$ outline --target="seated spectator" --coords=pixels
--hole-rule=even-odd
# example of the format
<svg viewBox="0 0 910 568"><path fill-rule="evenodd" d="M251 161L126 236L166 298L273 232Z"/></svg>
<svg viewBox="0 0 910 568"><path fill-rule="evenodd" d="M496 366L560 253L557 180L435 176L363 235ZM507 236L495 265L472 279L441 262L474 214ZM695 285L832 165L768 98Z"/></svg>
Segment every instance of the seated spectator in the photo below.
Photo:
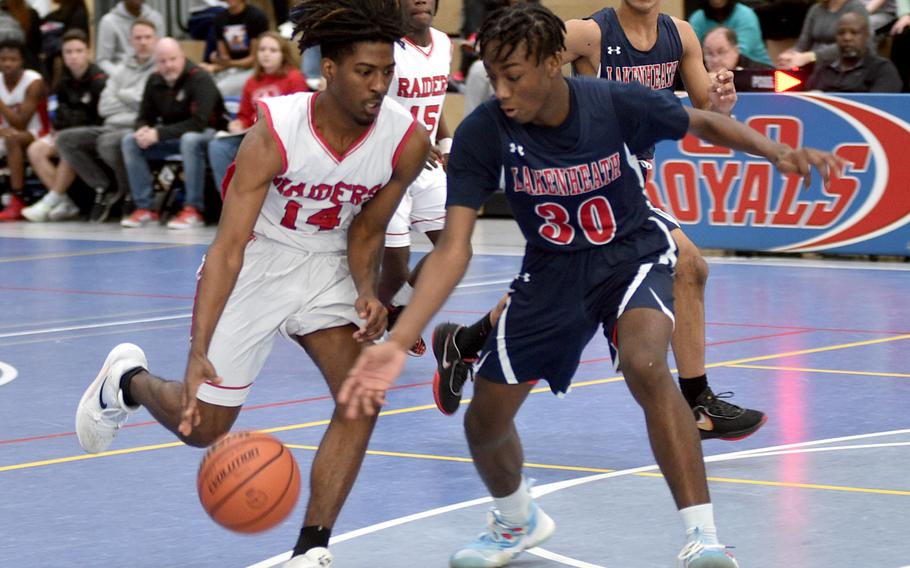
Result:
<svg viewBox="0 0 910 568"><path fill-rule="evenodd" d="M50 132L50 123L47 111L47 86L38 71L24 69L25 47L21 42L9 39L0 41L0 112L0 157L5 156L9 173L9 188L12 194L10 200L0 214L0 221L15 221L23 218L21 213L24 206L21 195L25 179L25 149L36 139Z"/></svg>
<svg viewBox="0 0 910 568"><path fill-rule="evenodd" d="M96 49L96 62L108 75L112 75L117 65L132 55L130 44L131 31L133 22L140 19L152 22L157 32L162 33L166 29L163 17L159 12L144 4L144 0L122 0L100 19L98 26Z"/></svg>
<svg viewBox="0 0 910 568"><path fill-rule="evenodd" d="M203 61L208 61L211 55L217 48L217 39L214 34L214 20L217 15L226 10L228 4L221 0L189 0L189 19L187 23L187 31L193 39L205 41L206 43L203 53Z"/></svg>
<svg viewBox="0 0 910 568"><path fill-rule="evenodd" d="M821 64L829 63L838 57L838 51L836 40L839 18L846 13L856 13L868 19L868 14L861 0L823 0L810 8L807 14L799 37L795 46L781 53L778 59L778 67L787 68L801 67L817 61ZM874 52L874 46L870 36L869 45L869 50Z"/></svg>
<svg viewBox="0 0 910 568"><path fill-rule="evenodd" d="M869 15L869 23L871 32L873 36L882 36L886 35L897 18L896 11L897 8L895 0L863 0L864 5Z"/></svg>
<svg viewBox="0 0 910 568"><path fill-rule="evenodd" d="M158 220L158 214L154 210L153 182L148 161L162 159L179 152L183 160L186 199L182 211L167 224L170 229L185 229L203 225L206 149L216 130L226 127L224 103L212 77L202 68L187 60L179 43L172 38L164 38L159 41L155 51L156 70L148 80L143 96L135 131L124 136L121 145L133 200L137 208L129 217L122 220L121 225L132 229Z"/></svg>
<svg viewBox="0 0 910 568"><path fill-rule="evenodd" d="M712 73L725 69L730 70L753 69L771 68L772 66L752 60L741 53L737 39L737 32L725 27L717 27L707 33L703 41L703 56L707 70Z"/></svg>
<svg viewBox="0 0 910 568"><path fill-rule="evenodd" d="M42 44L41 50L45 58L44 67L46 71L45 76L49 78L54 77L55 66L57 61L61 56L64 32L75 29L81 30L88 39L90 33L87 9L84 0L58 0L59 7L45 16L40 25Z"/></svg>
<svg viewBox="0 0 910 568"><path fill-rule="evenodd" d="M228 9L215 17L213 25L218 48L210 57L211 63L203 63L201 67L213 74L219 90L224 96L239 96L247 79L252 75L255 61L257 37L270 28L266 14L258 8L250 5L244 0L228 0Z"/></svg>
<svg viewBox="0 0 910 568"><path fill-rule="evenodd" d="M902 79L903 89L904 92L910 92L910 0L897 0L897 11L898 19L892 27L890 33L893 38L891 50L891 59L897 68Z"/></svg>
<svg viewBox="0 0 910 568"><path fill-rule="evenodd" d="M64 66L61 78L52 90L57 98L57 108L51 125L58 132L67 128L101 124L102 120L98 113L98 104L108 76L96 65L90 61L88 38L82 30L73 29L64 33L62 50ZM55 144L55 132L32 142L27 149L28 158L35 172L48 191L42 199L22 211L23 217L32 222L58 221L78 216L79 209L66 192L75 180L76 174L67 160L60 158L56 165L51 159L58 156Z"/></svg>
<svg viewBox="0 0 910 568"><path fill-rule="evenodd" d="M868 19L859 14L847 13L840 18L837 34L838 57L833 62L817 66L807 82L807 89L834 92L858 93L879 92L900 92L901 82L897 70L889 60L869 51L868 44L870 33Z"/></svg>
<svg viewBox="0 0 910 568"><path fill-rule="evenodd" d="M121 150L121 141L124 135L132 131L136 121L146 82L154 70L153 53L157 40L154 24L145 20L135 20L131 26L130 49L132 55L114 70L101 93L98 105L98 115L104 119L103 125L68 128L59 132L56 139L57 150L62 159L69 163L81 180L95 190L95 201L89 217L90 221L101 222L106 220L111 210L129 191L129 184ZM107 171L113 171L113 180Z"/></svg>
<svg viewBox="0 0 910 568"><path fill-rule="evenodd" d="M752 9L736 0L702 0L702 8L693 13L688 20L701 43L709 32L720 25L733 30L738 38L739 51L749 59L770 65L771 61L764 43L758 17Z"/></svg>
<svg viewBox="0 0 910 568"><path fill-rule="evenodd" d="M276 32L268 31L259 36L254 74L247 81L244 87L237 118L229 122L225 133L221 133L207 144L209 160L217 186L221 188L226 171L235 156L246 131L253 126L257 118L256 103L262 98L282 95L309 90L304 77L298 69L290 43Z"/></svg>
<svg viewBox="0 0 910 568"><path fill-rule="evenodd" d="M40 57L42 50L41 19L37 11L29 6L25 0L3 0L2 9L10 15L19 23L24 35L24 64L25 68L40 71L44 70Z"/></svg>

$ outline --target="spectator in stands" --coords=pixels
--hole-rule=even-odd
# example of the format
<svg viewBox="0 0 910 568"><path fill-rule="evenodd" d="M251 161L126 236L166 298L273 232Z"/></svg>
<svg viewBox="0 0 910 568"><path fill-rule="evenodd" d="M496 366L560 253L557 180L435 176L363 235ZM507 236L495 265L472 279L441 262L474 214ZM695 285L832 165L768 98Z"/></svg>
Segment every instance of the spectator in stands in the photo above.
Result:
<svg viewBox="0 0 910 568"><path fill-rule="evenodd" d="M715 28L706 34L703 41L703 56L707 70L712 73L723 69L731 70L771 68L771 66L751 59L742 54L740 50L736 32L732 29L721 26Z"/></svg>
<svg viewBox="0 0 910 568"><path fill-rule="evenodd" d="M897 68L902 79L903 89L904 92L910 92L910 0L897 0L897 11L898 19L892 27L890 33L893 38L891 52L891 59Z"/></svg>
<svg viewBox="0 0 910 568"><path fill-rule="evenodd" d="M98 104L108 76L90 60L90 50L88 36L80 29L73 29L66 32L63 37L62 52L64 67L61 78L54 87L53 92L57 99L57 106L52 123L54 130L58 132L67 128L102 124L102 119L98 112ZM27 149L28 158L35 172L48 191L42 199L22 211L23 217L32 222L58 221L77 217L79 209L66 192L75 180L76 174L67 160L60 158L55 166L52 159L58 157L54 132L34 141Z"/></svg>
<svg viewBox="0 0 910 568"><path fill-rule="evenodd" d="M217 129L223 129L226 125L223 99L210 74L187 59L179 43L172 38L161 38L155 50L156 71L148 80L143 96L135 131L123 137L121 147L127 171L131 193L137 209L120 223L125 227L140 227L159 218L153 209L153 183L148 160L160 160L177 153L182 156L186 197L183 210L167 224L170 229L185 229L203 225L205 174L207 144Z"/></svg>
<svg viewBox="0 0 910 568"><path fill-rule="evenodd" d="M68 128L59 132L56 141L57 150L63 160L69 163L81 180L95 190L95 200L90 216L90 221L101 222L106 220L111 210L129 191L129 184L121 149L121 142L124 135L132 131L136 121L146 82L154 70L153 52L158 38L153 22L139 19L131 25L130 49L131 55L111 74L100 96L97 113L104 119L103 125ZM107 171L113 171L113 180Z"/></svg>
<svg viewBox="0 0 910 568"><path fill-rule="evenodd" d="M833 62L817 65L807 82L807 89L835 92L865 93L870 92L899 92L901 88L901 80L895 67L889 60L869 51L868 42L870 34L868 19L860 14L846 13L840 18L836 37L838 56Z"/></svg>
<svg viewBox="0 0 910 568"><path fill-rule="evenodd" d="M227 9L227 3L221 0L189 0L189 18L187 25L188 32L193 39L206 41L203 53L203 61L208 61L211 55L217 48L217 39L214 34L214 20L216 16Z"/></svg>
<svg viewBox="0 0 910 568"><path fill-rule="evenodd" d="M897 18L896 11L897 8L895 0L862 0L869 15L869 23L871 32L873 36L886 36Z"/></svg>
<svg viewBox="0 0 910 568"><path fill-rule="evenodd" d="M217 49L212 55L209 63L203 63L202 67L214 75L219 91L226 96L239 96L247 79L252 75L255 61L257 37L269 29L268 18L262 10L249 4L244 0L228 0L228 9L215 17L213 27L218 43Z"/></svg>
<svg viewBox="0 0 910 568"><path fill-rule="evenodd" d="M778 59L778 66L784 68L802 67L808 64L818 61L820 65L829 63L838 57L838 50L836 40L839 19L843 14L851 12L856 13L868 19L868 14L861 0L823 0L809 8L799 37L795 46L781 53ZM875 51L870 37L869 49Z"/></svg>
<svg viewBox="0 0 910 568"><path fill-rule="evenodd" d="M41 19L37 11L29 6L24 0L1 0L0 7L18 22L24 34L24 66L28 69L42 71L43 67L40 58L42 48Z"/></svg>
<svg viewBox="0 0 910 568"><path fill-rule="evenodd" d="M0 157L5 156L9 173L9 187L11 194L5 208L0 213L0 221L14 221L22 219L21 211L25 207L20 194L24 186L26 148L36 139L50 132L50 124L47 111L47 87L39 72L24 68L25 48L21 42L14 39L0 40L0 116Z"/></svg>
<svg viewBox="0 0 910 568"><path fill-rule="evenodd" d="M111 76L118 64L132 56L130 39L133 21L140 19L149 21L153 23L157 32L162 33L166 29L162 15L157 11L144 4L144 0L122 0L99 21L96 48L96 63Z"/></svg>
<svg viewBox="0 0 910 568"><path fill-rule="evenodd" d="M298 68L293 49L288 41L275 32L269 31L259 36L254 74L247 81L244 87L236 119L229 122L225 134L212 139L208 144L208 156L217 187L221 188L226 171L235 156L246 131L253 126L257 117L256 104L261 98L282 95L309 90L305 78Z"/></svg>
<svg viewBox="0 0 910 568"><path fill-rule="evenodd" d="M700 9L694 12L688 20L700 42L703 42L708 32L719 26L728 28L735 32L738 39L739 51L749 59L770 65L771 61L765 46L757 15L751 8L735 0L702 0Z"/></svg>
<svg viewBox="0 0 910 568"><path fill-rule="evenodd" d="M55 73L56 62L61 56L63 41L63 36L67 31L75 29L82 31L87 39L90 35L87 9L84 0L59 0L57 9L45 16L40 25L42 44L41 50L44 56L45 78L56 78Z"/></svg>

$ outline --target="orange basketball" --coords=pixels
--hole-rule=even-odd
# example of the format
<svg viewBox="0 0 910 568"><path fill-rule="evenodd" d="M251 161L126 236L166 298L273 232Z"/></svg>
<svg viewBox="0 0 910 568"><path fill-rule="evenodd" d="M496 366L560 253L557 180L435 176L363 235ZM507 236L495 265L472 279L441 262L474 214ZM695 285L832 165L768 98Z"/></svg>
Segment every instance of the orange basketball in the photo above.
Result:
<svg viewBox="0 0 910 568"><path fill-rule="evenodd" d="M231 530L244 533L255 533L270 529L285 519L293 509L298 499L300 490L300 473L297 463L288 449L276 438L267 434L252 432L239 432L226 435L210 447L203 458L198 471L197 488L201 504L207 513L219 524Z"/></svg>

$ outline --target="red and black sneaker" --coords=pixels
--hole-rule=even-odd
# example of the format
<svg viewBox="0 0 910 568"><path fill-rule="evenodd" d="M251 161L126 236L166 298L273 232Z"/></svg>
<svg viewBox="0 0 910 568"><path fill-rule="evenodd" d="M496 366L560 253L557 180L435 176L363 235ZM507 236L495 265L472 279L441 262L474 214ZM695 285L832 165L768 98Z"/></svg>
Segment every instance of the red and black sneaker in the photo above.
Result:
<svg viewBox="0 0 910 568"><path fill-rule="evenodd" d="M733 396L733 392L722 392L715 395L708 386L697 398L692 408L698 429L702 440L711 439L720 439L730 441L736 441L747 437L754 433L766 423L767 417L763 412L741 407L723 400Z"/></svg>
<svg viewBox="0 0 910 568"><path fill-rule="evenodd" d="M417 357L423 356L427 350L427 346L422 337L418 337L414 344L409 348L408 353L410 356ZM404 306L397 306L387 305L388 317L387 329L391 330L397 320L398 317L404 308Z"/></svg>
<svg viewBox="0 0 910 568"><path fill-rule="evenodd" d="M432 338L433 353L437 361L437 369L434 376L433 387L435 402L438 408L443 414L452 415L458 410L461 400L463 387L469 378L473 378L473 359L465 360L455 342L455 336L465 326L447 322L434 327Z"/></svg>

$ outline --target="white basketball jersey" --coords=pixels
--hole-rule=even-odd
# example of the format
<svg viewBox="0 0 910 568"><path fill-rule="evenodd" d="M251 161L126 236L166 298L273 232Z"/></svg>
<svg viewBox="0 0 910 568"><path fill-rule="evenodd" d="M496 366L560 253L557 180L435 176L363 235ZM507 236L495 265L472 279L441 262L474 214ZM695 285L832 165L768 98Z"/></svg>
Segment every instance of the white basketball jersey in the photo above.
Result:
<svg viewBox="0 0 910 568"><path fill-rule="evenodd" d="M273 134L283 153L284 171L272 180L254 229L254 233L299 249L314 252L343 252L347 250L347 230L364 203L374 196L390 179L403 146L416 124L412 116L394 101L384 96L380 112L373 124L343 155L338 155L316 130L313 114L318 93L296 93L286 96L266 98L259 100Z"/></svg>
<svg viewBox="0 0 910 568"><path fill-rule="evenodd" d="M19 81L12 90L8 89L0 73L0 100L8 107L16 111L25 101L28 87L35 81L43 79L40 73L29 69L25 69ZM36 137L40 137L50 132L50 122L47 109L47 102L44 98L39 104L25 129ZM6 119L0 115L0 126L5 128L10 126Z"/></svg>
<svg viewBox="0 0 910 568"><path fill-rule="evenodd" d="M430 27L431 44L425 48L415 44L406 36L394 44L395 74L388 93L426 127L430 136L431 142L435 144L439 118L441 117L451 64L451 42L447 34Z"/></svg>

